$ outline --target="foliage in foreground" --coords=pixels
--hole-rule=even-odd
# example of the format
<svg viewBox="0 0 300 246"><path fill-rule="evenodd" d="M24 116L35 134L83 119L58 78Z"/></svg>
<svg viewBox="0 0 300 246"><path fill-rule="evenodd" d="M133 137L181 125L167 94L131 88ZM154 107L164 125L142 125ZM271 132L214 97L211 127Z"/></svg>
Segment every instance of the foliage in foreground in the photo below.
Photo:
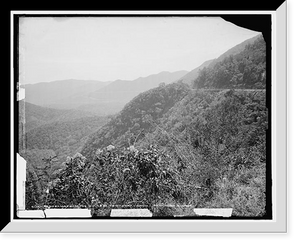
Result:
<svg viewBox="0 0 300 246"><path fill-rule="evenodd" d="M172 164L172 160L166 154L152 146L144 150L139 150L132 146L130 148L123 150L114 149L110 150L105 149L97 151L92 168L92 179L97 184L96 189L96 193L98 197L97 201L99 205L114 206L151 206L154 204L171 202L180 195L180 178L179 174Z"/></svg>
<svg viewBox="0 0 300 246"><path fill-rule="evenodd" d="M85 157L78 153L73 158L69 158L65 163L66 168L60 172L57 178L49 182L46 189L47 193L44 204L51 207L98 207L151 206L155 204L174 202L176 200L180 200L181 196L180 177L176 169L170 165L171 161L169 157L154 147L141 151L137 150L132 145L129 149L123 150L118 150L111 146L102 150L98 150L92 163L87 162ZM33 186L28 186L29 190Z"/></svg>

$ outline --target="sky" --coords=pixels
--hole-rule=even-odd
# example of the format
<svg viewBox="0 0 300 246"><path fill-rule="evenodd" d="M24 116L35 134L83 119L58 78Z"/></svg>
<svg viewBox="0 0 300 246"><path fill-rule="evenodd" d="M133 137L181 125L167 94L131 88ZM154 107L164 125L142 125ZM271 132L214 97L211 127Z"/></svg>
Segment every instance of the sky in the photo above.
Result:
<svg viewBox="0 0 300 246"><path fill-rule="evenodd" d="M119 79L126 80L131 80L165 71L173 72L183 70L191 71L207 60L215 58L234 46L258 34L258 32L239 27L218 17L21 17L19 31L19 83L24 84L69 79L112 81Z"/></svg>

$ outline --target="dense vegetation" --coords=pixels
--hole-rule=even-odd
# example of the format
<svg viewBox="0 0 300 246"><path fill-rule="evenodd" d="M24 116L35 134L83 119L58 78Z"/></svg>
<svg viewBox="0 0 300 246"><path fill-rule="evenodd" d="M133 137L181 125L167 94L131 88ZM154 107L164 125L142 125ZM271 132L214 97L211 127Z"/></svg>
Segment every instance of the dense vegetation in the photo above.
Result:
<svg viewBox="0 0 300 246"><path fill-rule="evenodd" d="M187 94L189 90L188 86L182 83L176 83L169 85L162 85L146 92L142 93L127 104L121 112L114 117L111 121L101 128L95 134L91 135L89 139L84 146L81 153L89 159L93 156L95 149L102 148L112 144L118 147L128 147L136 141L140 137L147 133L152 127L151 121L156 121L164 115L174 104L182 99Z"/></svg>
<svg viewBox="0 0 300 246"><path fill-rule="evenodd" d="M58 123L28 131L33 140L27 142L32 149L45 147L64 154L62 145L67 143L69 149L80 152L70 157L65 157L60 168L53 172L54 161L51 157L44 159L44 164L40 174L33 169L29 176L27 188L27 208L33 208L37 206L80 207L91 207L95 215L102 216L109 216L109 209L116 206L145 206L154 212L157 205L189 205L193 207L233 207L233 215L245 217L263 217L266 213L266 134L268 130L268 110L266 106L265 81L265 45L262 37L258 37L253 43L246 46L241 52L200 70L199 76L195 81L196 90L181 82L160 86L140 94L128 103L121 112L114 116L99 129L94 131L86 141L88 121L93 126L99 126L99 119L88 118L82 121ZM166 210L158 211L158 215L171 215ZM182 211L186 215L192 215L190 211ZM203 88L216 88L221 90L207 90ZM43 182L38 182L41 176Z"/></svg>
<svg viewBox="0 0 300 246"><path fill-rule="evenodd" d="M27 132L37 127L54 122L62 122L75 120L80 118L87 117L96 116L91 113L81 110L64 110L38 106L27 102L23 100L19 102L19 110L21 119L25 118L26 125L25 126L25 131Z"/></svg>
<svg viewBox="0 0 300 246"><path fill-rule="evenodd" d="M86 117L71 121L61 122L55 122L38 127L26 133L26 145L27 149L52 149L60 153L68 152L73 151L79 151L79 149L82 145L88 135L106 122L106 118L93 116L95 117Z"/></svg>
<svg viewBox="0 0 300 246"><path fill-rule="evenodd" d="M72 156L78 152L84 144L90 134L91 134L107 122L107 118L95 116L91 117L87 117L81 118L75 120L67 121L58 121L42 125L33 129L29 131L25 134L26 145L26 149L21 152L24 157L27 157L29 164L35 166L33 167L43 166L42 158L47 156L42 156L45 150L50 150L54 152L53 156L57 157L56 159L58 164L53 166L52 170L60 168L62 162L65 161L66 156Z"/></svg>
<svg viewBox="0 0 300 246"><path fill-rule="evenodd" d="M218 62L212 66L205 67L201 69L198 78L194 82L194 88L232 88L255 89L262 89L266 87L266 45L264 40L262 36L259 36L252 44L248 44L243 51L235 55L231 55Z"/></svg>
<svg viewBox="0 0 300 246"><path fill-rule="evenodd" d="M155 131L146 135L143 141L138 142L137 146L144 146L155 144L168 153L177 164L177 168L189 188L185 190L188 201L199 207L234 207L234 215L245 216L262 216L265 211L265 186L266 150L267 110L265 103L265 92L259 91L252 92L227 90L220 92L196 91L190 94L169 111L157 126ZM201 187L206 189L197 191L196 187Z"/></svg>
<svg viewBox="0 0 300 246"><path fill-rule="evenodd" d="M78 152L90 134L106 123L108 119L105 117L93 116L89 113L76 110L60 110L42 107L22 101L19 102L19 152L27 161L27 172L28 180L32 181L28 187L36 187L33 193L37 197L41 197L37 194L42 191L48 180L55 178L57 173L65 167L63 163L65 160L66 156L71 156ZM51 164L46 172L49 177L45 180L45 171L42 170L47 166L46 160L51 160ZM37 183L31 180L39 180Z"/></svg>
<svg viewBox="0 0 300 246"><path fill-rule="evenodd" d="M176 104L166 113L155 121L149 121L152 128L147 125L148 132L128 148L111 146L95 148L92 156L87 159L78 153L74 158L69 158L66 163L67 168L59 173L54 183L60 185L51 187L47 203L59 207L58 203L50 203L50 198L56 196L55 200L62 201L71 206L106 206L110 207L114 205L146 205L150 207L159 204L175 204L191 205L197 207L234 207L234 215L241 216L263 216L265 212L265 188L266 150L267 110L265 106L265 93L261 91L238 91L229 90L220 92L210 91L192 91ZM76 169L70 167L75 163L81 166L81 172L77 173ZM71 183L75 182L72 189Z"/></svg>

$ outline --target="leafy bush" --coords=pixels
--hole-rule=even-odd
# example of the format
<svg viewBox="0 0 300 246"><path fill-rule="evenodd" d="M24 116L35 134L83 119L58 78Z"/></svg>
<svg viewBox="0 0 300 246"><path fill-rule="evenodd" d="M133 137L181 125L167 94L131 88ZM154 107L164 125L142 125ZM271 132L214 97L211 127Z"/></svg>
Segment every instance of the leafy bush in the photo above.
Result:
<svg viewBox="0 0 300 246"><path fill-rule="evenodd" d="M97 151L91 168L92 172L92 179L96 186L96 193L98 197L97 204L100 206L139 206L143 205L150 206L161 202L165 203L174 202L176 192L180 192L179 180L180 180L179 174L176 169L172 164L170 157L158 149L152 146L144 150L139 150L132 146L130 148L122 150L118 149L107 150L107 148Z"/></svg>
<svg viewBox="0 0 300 246"><path fill-rule="evenodd" d="M156 204L174 204L179 201L182 195L181 179L177 170L172 164L170 157L153 146L143 150L138 150L133 146L127 149L117 149L111 145L106 148L96 151L95 157L92 162L87 162L86 158L79 153L71 158L69 156L64 164L65 168L60 171L55 179L49 180L37 196L34 192L31 192L28 198L28 207L38 207L42 208L49 207L69 208L78 207L88 207L93 209L93 213L102 216L108 216L111 208L128 206L133 207L145 206L150 207ZM35 184L31 178L26 189L33 191Z"/></svg>

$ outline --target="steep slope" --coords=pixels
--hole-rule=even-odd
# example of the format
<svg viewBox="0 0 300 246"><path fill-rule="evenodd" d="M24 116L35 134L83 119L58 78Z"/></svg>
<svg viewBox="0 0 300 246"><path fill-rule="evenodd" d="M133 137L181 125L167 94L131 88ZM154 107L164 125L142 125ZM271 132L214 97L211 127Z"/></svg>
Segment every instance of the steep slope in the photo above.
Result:
<svg viewBox="0 0 300 246"><path fill-rule="evenodd" d="M243 50L240 46L238 50L242 50L234 55L226 56L222 60L210 65L210 66L204 68L199 72L199 76L194 81L193 87L198 88L223 88L227 89L232 88L255 89L262 89L266 88L266 44L264 40L262 35L258 35L252 43L248 43Z"/></svg>
<svg viewBox="0 0 300 246"><path fill-rule="evenodd" d="M128 147L136 141L139 137L139 135L145 135L151 128L155 126L155 122L159 119L177 102L181 100L184 96L188 94L189 89L187 85L182 83L174 83L172 84L158 87L142 93L137 96L126 105L123 110L110 121L96 132L90 136L83 148L81 153L88 158L92 157L97 149L105 147L111 144L123 147Z"/></svg>
<svg viewBox="0 0 300 246"><path fill-rule="evenodd" d="M209 66L211 67L215 65L217 63L221 61L225 58L230 56L234 56L243 51L246 47L247 46L254 43L258 39L262 38L262 35L260 34L257 35L251 38L246 40L239 44L233 47L224 53L212 62L211 63Z"/></svg>
<svg viewBox="0 0 300 246"><path fill-rule="evenodd" d="M239 44L233 47L221 55L217 58L210 60L206 61L198 67L194 69L181 78L182 82L183 82L191 86L193 86L193 84L195 80L199 76L199 72L204 68L211 68L221 61L225 59L224 58L236 55L244 50L247 45L254 43L257 39L261 37L261 35L258 35L254 37L246 40Z"/></svg>
<svg viewBox="0 0 300 246"><path fill-rule="evenodd" d="M155 128L134 146L138 149L144 149L148 146L154 146L168 154L176 165L186 185L184 189L186 196L191 196L190 201L196 202L198 207L232 207L234 216L263 216L266 212L266 148L267 141L266 136L268 129L268 111L266 107L266 96L264 90L193 90L179 102L172 107L160 120Z"/></svg>

